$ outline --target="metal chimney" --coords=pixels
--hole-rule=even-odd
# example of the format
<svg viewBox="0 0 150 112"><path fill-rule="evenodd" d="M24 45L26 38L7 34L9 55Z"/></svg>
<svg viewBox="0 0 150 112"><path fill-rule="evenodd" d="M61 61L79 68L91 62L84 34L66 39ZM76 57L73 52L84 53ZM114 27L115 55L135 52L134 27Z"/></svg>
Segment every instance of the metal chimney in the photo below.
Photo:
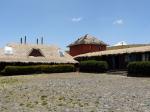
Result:
<svg viewBox="0 0 150 112"><path fill-rule="evenodd" d="M43 46L43 36L41 39L41 43Z"/></svg>
<svg viewBox="0 0 150 112"><path fill-rule="evenodd" d="M38 37L37 39L37 46L38 44Z"/></svg>
<svg viewBox="0 0 150 112"><path fill-rule="evenodd" d="M26 35L24 39L24 44L26 44L27 39Z"/></svg>
<svg viewBox="0 0 150 112"><path fill-rule="evenodd" d="M20 43L22 44L22 36L20 39Z"/></svg>

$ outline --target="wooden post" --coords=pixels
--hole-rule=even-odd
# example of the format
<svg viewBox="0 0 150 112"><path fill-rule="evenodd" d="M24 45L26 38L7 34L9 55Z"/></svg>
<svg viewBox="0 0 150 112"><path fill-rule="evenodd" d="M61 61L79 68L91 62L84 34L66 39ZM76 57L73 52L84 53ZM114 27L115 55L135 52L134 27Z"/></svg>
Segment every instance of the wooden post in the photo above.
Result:
<svg viewBox="0 0 150 112"><path fill-rule="evenodd" d="M146 61L146 57L144 52L142 55L142 61Z"/></svg>

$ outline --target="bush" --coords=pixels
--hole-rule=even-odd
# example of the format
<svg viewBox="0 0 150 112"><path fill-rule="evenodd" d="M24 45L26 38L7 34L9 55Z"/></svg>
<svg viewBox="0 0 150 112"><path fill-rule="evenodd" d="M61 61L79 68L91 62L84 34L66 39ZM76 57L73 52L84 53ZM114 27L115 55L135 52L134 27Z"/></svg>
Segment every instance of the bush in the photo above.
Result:
<svg viewBox="0 0 150 112"><path fill-rule="evenodd" d="M102 73L107 71L108 67L108 66L107 62L103 61L89 60L85 61L81 61L79 66L80 68L80 72L84 72L97 73Z"/></svg>
<svg viewBox="0 0 150 112"><path fill-rule="evenodd" d="M33 66L7 66L3 69L1 73L4 75L21 75L26 74L41 73L54 73L69 72L73 72L74 70L74 65L35 65Z"/></svg>
<svg viewBox="0 0 150 112"><path fill-rule="evenodd" d="M0 62L0 71L1 71L7 66L31 66L44 65L57 65L55 64L57 63L40 63L42 62L37 63L31 62L27 63L23 62ZM57 64L58 65L65 65L63 64ZM66 63L66 65L67 65L67 64ZM69 63L69 65L70 65L70 64Z"/></svg>
<svg viewBox="0 0 150 112"><path fill-rule="evenodd" d="M150 76L150 61L144 61L140 62L130 62L127 67L128 71L128 76L138 76L142 77L146 76Z"/></svg>
<svg viewBox="0 0 150 112"><path fill-rule="evenodd" d="M69 72L73 72L75 70L74 65L41 65L40 68L41 68L41 72L44 73L56 73Z"/></svg>

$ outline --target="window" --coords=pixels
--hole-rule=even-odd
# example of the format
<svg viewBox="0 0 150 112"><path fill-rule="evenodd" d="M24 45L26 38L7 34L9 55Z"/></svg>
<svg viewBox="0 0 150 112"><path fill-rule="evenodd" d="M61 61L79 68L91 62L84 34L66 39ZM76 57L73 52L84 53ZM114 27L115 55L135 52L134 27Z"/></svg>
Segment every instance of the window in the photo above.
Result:
<svg viewBox="0 0 150 112"><path fill-rule="evenodd" d="M38 57L44 57L44 55L42 54L40 49L37 49L33 48L29 54L29 56Z"/></svg>

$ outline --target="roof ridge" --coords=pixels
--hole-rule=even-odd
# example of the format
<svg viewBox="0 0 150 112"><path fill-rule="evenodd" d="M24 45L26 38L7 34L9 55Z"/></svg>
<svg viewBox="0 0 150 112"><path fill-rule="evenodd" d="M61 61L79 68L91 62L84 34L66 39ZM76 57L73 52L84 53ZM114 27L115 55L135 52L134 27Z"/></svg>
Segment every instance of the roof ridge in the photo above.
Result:
<svg viewBox="0 0 150 112"><path fill-rule="evenodd" d="M75 41L76 42L71 43L68 47L76 45L85 44L91 44L102 45L100 44L104 45L108 45L94 36L87 34L86 35L82 36Z"/></svg>

